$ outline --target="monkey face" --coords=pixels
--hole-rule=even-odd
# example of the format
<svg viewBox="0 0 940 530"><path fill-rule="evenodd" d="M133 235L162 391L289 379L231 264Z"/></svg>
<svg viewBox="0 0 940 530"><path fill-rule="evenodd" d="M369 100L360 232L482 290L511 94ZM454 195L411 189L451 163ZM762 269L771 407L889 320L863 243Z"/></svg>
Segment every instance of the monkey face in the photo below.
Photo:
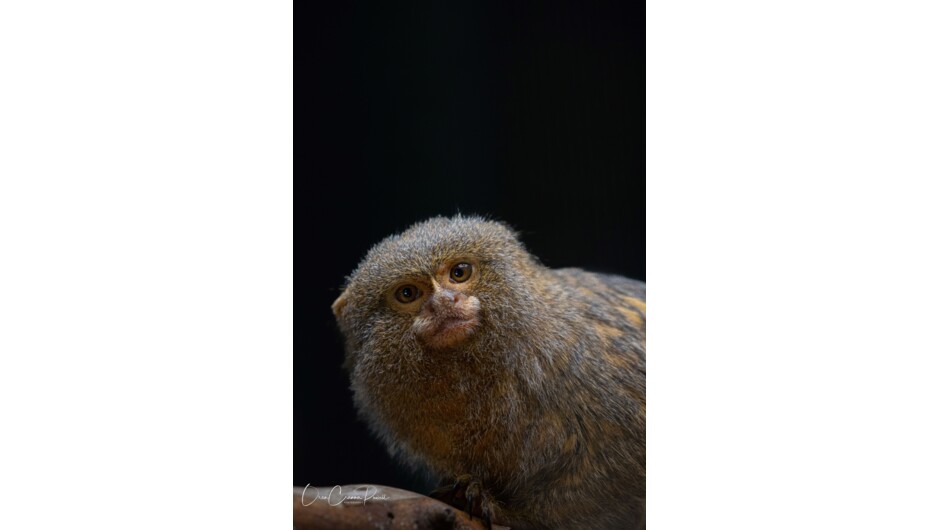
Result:
<svg viewBox="0 0 940 530"><path fill-rule="evenodd" d="M479 267L473 259L461 258L439 265L432 275L422 278L409 279L389 290L386 303L395 311L413 316L411 328L418 340L434 349L442 349L458 345L471 336L480 324L480 299L474 295L474 288L479 282Z"/></svg>
<svg viewBox="0 0 940 530"><path fill-rule="evenodd" d="M480 329L482 321L481 300L477 290L486 291L481 284L484 280L483 268L478 260L468 257L444 260L423 274L413 273L397 279L385 288L385 295L367 313L371 335L389 342L383 349L390 349L393 345L405 346L415 340L428 349L439 350L455 347L464 343ZM342 324L344 314L359 320L354 307L348 307L351 290L347 290L333 305L334 312ZM367 301L362 299L361 303L351 304L358 308L369 307Z"/></svg>
<svg viewBox="0 0 940 530"><path fill-rule="evenodd" d="M488 341L514 333L518 319L513 317L526 312L526 305L534 298L529 295L533 263L511 230L501 224L474 218L457 217L452 219L436 218L417 225L400 235L390 237L373 247L350 277L344 291L333 305L333 311L347 342L347 352L353 360L366 356L409 356L421 350L436 351L457 348L483 348Z"/></svg>

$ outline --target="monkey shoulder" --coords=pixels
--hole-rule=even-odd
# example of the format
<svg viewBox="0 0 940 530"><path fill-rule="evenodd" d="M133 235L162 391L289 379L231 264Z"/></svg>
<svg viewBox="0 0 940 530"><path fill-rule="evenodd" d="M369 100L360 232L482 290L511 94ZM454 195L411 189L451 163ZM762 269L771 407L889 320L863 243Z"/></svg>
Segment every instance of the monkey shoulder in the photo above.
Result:
<svg viewBox="0 0 940 530"><path fill-rule="evenodd" d="M591 303L609 304L615 306L626 305L645 314L646 287L645 282L617 275L592 272L577 268L565 268L551 270L553 277L564 290L573 297Z"/></svg>
<svg viewBox="0 0 940 530"><path fill-rule="evenodd" d="M645 283L615 275L590 272L578 268L552 270L556 282L564 292L568 307L568 314L573 327L577 328L583 341L590 341L593 345L587 348L593 351L593 357L602 359L607 364L622 364L626 370L642 369L645 357L646 312Z"/></svg>

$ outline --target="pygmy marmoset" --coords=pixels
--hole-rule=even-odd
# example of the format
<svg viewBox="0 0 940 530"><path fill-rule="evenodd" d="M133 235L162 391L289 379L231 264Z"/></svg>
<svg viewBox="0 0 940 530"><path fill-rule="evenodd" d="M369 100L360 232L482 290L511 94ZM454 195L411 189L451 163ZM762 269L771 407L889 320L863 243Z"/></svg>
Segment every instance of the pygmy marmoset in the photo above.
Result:
<svg viewBox="0 0 940 530"><path fill-rule="evenodd" d="M436 491L439 497L490 521L518 529L643 528L645 523L645 283L617 276L593 273L577 269L549 269L528 253L507 225L476 217L432 218L375 245L351 275L332 308L346 341L346 365L358 411L394 455L414 468L427 470L449 485Z"/></svg>

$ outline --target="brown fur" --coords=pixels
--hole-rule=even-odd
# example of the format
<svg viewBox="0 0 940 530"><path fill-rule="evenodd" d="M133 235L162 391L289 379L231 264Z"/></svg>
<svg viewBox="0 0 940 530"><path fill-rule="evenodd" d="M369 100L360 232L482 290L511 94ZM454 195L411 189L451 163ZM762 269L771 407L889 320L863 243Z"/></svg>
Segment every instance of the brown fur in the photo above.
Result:
<svg viewBox="0 0 940 530"><path fill-rule="evenodd" d="M514 233L503 224L472 217L431 218L374 246L350 277L333 310L347 343L347 362L357 409L393 454L417 469L427 469L445 481L467 473L476 477L496 501L494 522L518 528L643 528L645 514L645 284L617 276L596 274L576 269L549 270L526 252ZM468 336L440 342L418 338L414 329L418 310L435 319L430 300L445 288L461 305L477 299L476 324ZM399 305L389 296L405 280L430 291L418 305ZM449 284L445 275L454 262L473 261L474 277L464 285Z"/></svg>

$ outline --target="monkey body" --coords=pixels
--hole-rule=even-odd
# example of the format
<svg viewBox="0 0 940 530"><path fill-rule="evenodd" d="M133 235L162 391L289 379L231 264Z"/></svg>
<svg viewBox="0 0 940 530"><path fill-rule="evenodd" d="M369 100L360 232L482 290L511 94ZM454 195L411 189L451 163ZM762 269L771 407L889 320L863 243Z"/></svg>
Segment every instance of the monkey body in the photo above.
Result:
<svg viewBox="0 0 940 530"><path fill-rule="evenodd" d="M645 285L641 282L574 269L550 270L531 257L506 226L477 218L432 219L375 246L352 275L334 310L347 342L347 360L356 408L393 454L417 469L427 469L445 481L469 474L482 486L483 509L495 522L515 528L642 528L645 517ZM401 293L403 281L421 296L403 303L391 297ZM472 276L467 281L444 275L463 263Z"/></svg>

